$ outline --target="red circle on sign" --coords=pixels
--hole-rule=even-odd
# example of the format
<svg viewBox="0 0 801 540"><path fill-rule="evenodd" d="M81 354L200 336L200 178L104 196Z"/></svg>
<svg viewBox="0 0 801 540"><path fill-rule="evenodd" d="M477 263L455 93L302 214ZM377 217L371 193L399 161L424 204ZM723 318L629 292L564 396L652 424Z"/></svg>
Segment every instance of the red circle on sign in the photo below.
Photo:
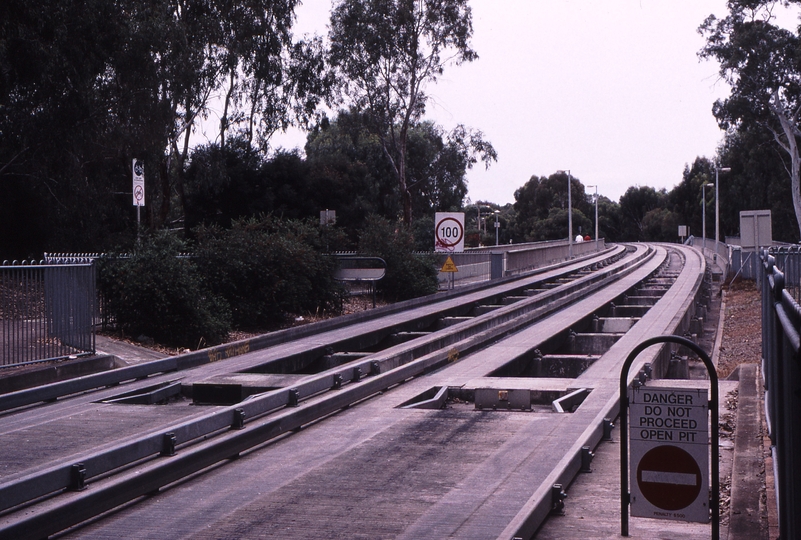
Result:
<svg viewBox="0 0 801 540"><path fill-rule="evenodd" d="M464 233L462 225L457 219L451 217L447 217L438 222L435 230L436 236L436 245L445 248L451 248L457 246L462 240ZM446 222L453 221L453 226L458 230L458 234L455 240L440 238L440 230L448 226Z"/></svg>
<svg viewBox="0 0 801 540"><path fill-rule="evenodd" d="M701 490L701 471L693 456L681 448L669 445L663 445L653 448L644 454L637 467L637 482L643 496L653 505L664 510L673 511L685 508L695 501Z"/></svg>

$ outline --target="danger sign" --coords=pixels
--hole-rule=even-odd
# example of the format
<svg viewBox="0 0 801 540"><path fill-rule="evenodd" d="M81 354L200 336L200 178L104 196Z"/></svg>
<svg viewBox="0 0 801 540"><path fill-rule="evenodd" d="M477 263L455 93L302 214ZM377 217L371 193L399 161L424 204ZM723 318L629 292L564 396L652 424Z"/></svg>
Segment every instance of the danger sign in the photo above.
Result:
<svg viewBox="0 0 801 540"><path fill-rule="evenodd" d="M630 398L631 506L631 515L636 516L707 523L709 518L708 429L708 402L706 389L653 388L643 386L631 390Z"/></svg>
<svg viewBox="0 0 801 540"><path fill-rule="evenodd" d="M453 273L458 272L458 269L450 256L448 256L440 271L446 273Z"/></svg>
<svg viewBox="0 0 801 540"><path fill-rule="evenodd" d="M460 212L437 212L435 215L435 251L450 253L464 251L464 213Z"/></svg>

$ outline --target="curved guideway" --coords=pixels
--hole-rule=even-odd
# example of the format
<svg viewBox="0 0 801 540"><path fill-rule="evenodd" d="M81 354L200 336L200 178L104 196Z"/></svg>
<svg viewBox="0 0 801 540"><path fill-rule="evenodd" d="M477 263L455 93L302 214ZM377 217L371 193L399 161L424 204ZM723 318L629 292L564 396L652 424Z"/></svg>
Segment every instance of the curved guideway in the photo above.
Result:
<svg viewBox="0 0 801 540"><path fill-rule="evenodd" d="M444 348L424 347L408 364L424 363L428 370L444 363L447 367L384 391L380 399L368 400L192 481L177 486L116 514L113 518L80 530L80 537L120 536L146 538L169 530L172 537L280 536L288 538L343 537L511 537L537 526L550 508L550 485L575 476L581 446L597 444L603 418L616 415L617 370L630 349L648 335L678 332L699 288L703 267L692 250L675 247L671 258L661 246L644 264L629 267L625 278L603 282L592 295L579 288L563 295L583 298L523 330L507 321L535 315L523 307L533 299L522 299L471 320L457 321L447 327L451 341ZM566 367L576 355L559 353L559 340L575 344L606 325L620 326L620 316L592 320L594 312L609 314L610 302L620 311L625 301L653 294L634 294L632 287L677 257L685 259L684 269L654 309L631 321L634 331L616 336L607 354L587 354L586 371L574 373ZM268 417L250 422L241 430L222 437L265 431L280 433L316 420L312 410L335 412L350 401L336 401L334 408L320 406L331 397L310 390L295 409L287 409L283 416L298 415L298 422L282 424ZM411 345L399 344L357 362L372 377L334 392L344 397L361 386L368 389L359 399L385 389L384 376L406 368L397 350ZM530 393L530 410L503 413L474 410L478 388L506 392L524 390ZM275 351L267 350L240 357L233 363L208 366L190 376L200 382L239 369L267 365ZM511 326L496 332L505 339L487 347L470 334L460 335L461 328L499 317ZM511 376L534 353L538 362L561 362L561 377ZM209 412L207 407L158 407L85 404L146 417L155 409ZM541 404L580 389L575 413L555 414ZM442 391L452 396L447 409L398 408ZM160 458L161 466L183 463L178 456L204 452L203 445L193 450L178 447L176 456ZM90 502L87 491L103 492L103 481L72 497L79 504ZM335 376L338 366L319 375L305 375L299 382ZM146 465L129 473L129 483L147 477ZM443 340L432 333L420 339L432 343ZM15 523L13 516L6 516L0 527ZM589 275L578 278L591 282Z"/></svg>
<svg viewBox="0 0 801 540"><path fill-rule="evenodd" d="M69 395L126 383L128 391L152 386L156 382L176 379L175 371L213 374L248 370L257 364L297 355L320 353L328 348L351 343L366 343L372 345L398 329L419 329L442 317L465 314L476 306L491 304L498 298L522 293L526 289L556 286L587 272L591 268L601 268L625 256L625 246L613 246L600 253L541 268L526 275L463 287L453 291L415 299L375 309L275 332L258 337L191 353L24 390L0 395L0 412L43 402L50 402ZM112 397L118 390L99 394ZM87 400L98 400L96 393ZM167 378L159 377L166 372Z"/></svg>

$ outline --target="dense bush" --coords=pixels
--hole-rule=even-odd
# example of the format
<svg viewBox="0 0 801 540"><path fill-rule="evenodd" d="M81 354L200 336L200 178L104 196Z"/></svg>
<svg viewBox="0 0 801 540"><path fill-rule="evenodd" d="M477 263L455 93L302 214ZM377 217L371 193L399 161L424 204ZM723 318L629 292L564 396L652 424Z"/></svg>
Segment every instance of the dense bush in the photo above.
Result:
<svg viewBox="0 0 801 540"><path fill-rule="evenodd" d="M144 239L129 257L110 256L100 260L100 288L106 310L125 334L135 337L145 334L163 345L192 348L219 343L225 339L231 327L242 329L261 329L284 322L291 315L335 309L340 305L342 288L333 278L335 259L324 254L344 241L336 228L322 230L310 222L286 221L268 217L235 221L229 230L214 226L197 228L191 258L178 255L189 250L186 244L165 231ZM361 254L382 257L387 263L387 274L378 284L378 290L388 300L401 300L437 292L437 271L432 257L414 254L414 237L409 229L374 215L368 219L359 246Z"/></svg>
<svg viewBox="0 0 801 540"><path fill-rule="evenodd" d="M191 259L177 256L187 248L181 241L166 232L161 232L142 241L130 256L122 257L111 256L100 260L99 287L105 302L105 308L116 320L117 326L127 335L137 337L143 334L164 345L178 347L197 348L222 342L230 331L230 313L226 302L209 291Z"/></svg>
<svg viewBox="0 0 801 540"><path fill-rule="evenodd" d="M394 301L418 297L436 292L438 287L437 272L433 256L414 254L415 242L412 232L401 223L394 223L384 218L373 215L367 219L359 240L359 250L361 254L383 258L387 264L386 276L378 282L377 289L387 300Z"/></svg>
<svg viewBox="0 0 801 540"><path fill-rule="evenodd" d="M333 261L321 253L326 249L321 244L319 228L308 223L293 221L283 221L270 217L237 221L230 230L207 226L196 230L198 244L195 253L199 268L214 293L227 299L231 308L234 326L240 328L255 328L284 321L288 315L334 308L338 302L340 288L332 277Z"/></svg>

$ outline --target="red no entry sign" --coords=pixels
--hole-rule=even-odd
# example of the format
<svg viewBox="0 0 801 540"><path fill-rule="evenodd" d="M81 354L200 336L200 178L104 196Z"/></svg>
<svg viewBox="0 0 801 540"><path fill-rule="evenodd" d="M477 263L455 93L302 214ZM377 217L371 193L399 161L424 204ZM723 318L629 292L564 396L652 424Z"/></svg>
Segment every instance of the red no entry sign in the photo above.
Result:
<svg viewBox="0 0 801 540"><path fill-rule="evenodd" d="M643 496L657 508L668 511L677 511L691 505L696 499L700 493L703 479L701 470L694 457L680 447L669 445L659 445L646 452L640 460L636 473L636 482Z"/></svg>

